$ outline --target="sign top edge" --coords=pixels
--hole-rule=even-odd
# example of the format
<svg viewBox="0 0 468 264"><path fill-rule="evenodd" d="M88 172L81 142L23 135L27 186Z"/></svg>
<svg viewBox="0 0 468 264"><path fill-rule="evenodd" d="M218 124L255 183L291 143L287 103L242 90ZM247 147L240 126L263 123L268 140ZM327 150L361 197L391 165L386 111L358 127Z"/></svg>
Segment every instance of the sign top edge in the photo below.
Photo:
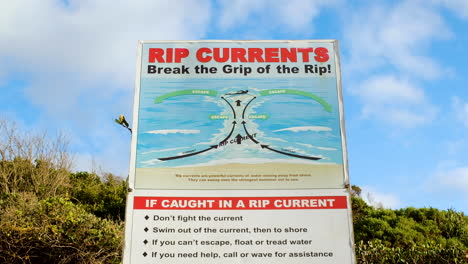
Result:
<svg viewBox="0 0 468 264"><path fill-rule="evenodd" d="M241 42L246 43L260 42L267 43L265 42L273 43L277 43L300 42L312 42L327 43L331 43L338 42L338 40L336 39L309 39L287 40L224 40L214 39L212 40L139 40L140 45L141 44L158 43L217 43Z"/></svg>

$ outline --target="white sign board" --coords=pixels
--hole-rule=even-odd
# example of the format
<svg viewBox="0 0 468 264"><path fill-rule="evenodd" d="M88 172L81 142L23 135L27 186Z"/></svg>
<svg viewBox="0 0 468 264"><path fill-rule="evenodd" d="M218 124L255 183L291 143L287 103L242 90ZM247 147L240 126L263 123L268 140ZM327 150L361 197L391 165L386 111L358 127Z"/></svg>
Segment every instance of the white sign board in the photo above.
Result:
<svg viewBox="0 0 468 264"><path fill-rule="evenodd" d="M141 42L136 89L130 179L129 183L132 190L128 196L124 263L315 263L354 263L353 243L349 193L345 187L348 183L338 52L336 41L233 41Z"/></svg>

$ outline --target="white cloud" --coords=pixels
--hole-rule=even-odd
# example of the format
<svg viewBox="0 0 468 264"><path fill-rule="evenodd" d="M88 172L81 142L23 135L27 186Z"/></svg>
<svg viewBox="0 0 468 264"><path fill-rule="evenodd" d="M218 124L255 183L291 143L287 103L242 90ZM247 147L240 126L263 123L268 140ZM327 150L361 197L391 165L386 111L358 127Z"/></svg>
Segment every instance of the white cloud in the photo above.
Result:
<svg viewBox="0 0 468 264"><path fill-rule="evenodd" d="M346 38L350 49L351 59L348 63L349 68L355 72L369 72L373 69L392 65L394 69L406 75L412 75L428 79L437 78L448 71L427 55L431 43L435 40L450 37L452 34L442 18L430 5L417 1L402 1L392 6L386 6L380 1L379 6L375 4L356 11L351 20L347 20L344 26Z"/></svg>
<svg viewBox="0 0 468 264"><path fill-rule="evenodd" d="M429 100L425 94L424 85L425 81L440 78L450 74L452 70L440 64L431 57L430 48L435 41L451 38L453 35L437 8L433 4L420 1L403 1L384 3L380 1L357 10L350 21L346 21L344 26L345 36L345 44L349 53L344 66L349 72L344 74L351 78L351 93L362 101L362 117L377 120L388 124L396 128L408 128L430 123L436 117L438 110Z"/></svg>
<svg viewBox="0 0 468 264"><path fill-rule="evenodd" d="M468 164L460 164L453 162L445 161L447 162L441 162L437 167L436 171L432 177L425 183L426 187L433 192L448 192L452 195L460 194L468 198Z"/></svg>
<svg viewBox="0 0 468 264"><path fill-rule="evenodd" d="M265 0L249 1L251 0L222 0L220 2L222 7L220 16L219 25L221 28L226 29L233 27L238 23L242 23L249 19L249 17L252 13L257 12L264 8L264 7L268 2Z"/></svg>
<svg viewBox="0 0 468 264"><path fill-rule="evenodd" d="M299 132L312 131L316 132L331 131L332 129L328 127L316 126L305 126L301 127L291 127L277 130L271 131L273 132L290 131L295 132Z"/></svg>
<svg viewBox="0 0 468 264"><path fill-rule="evenodd" d="M179 1L156 1L146 0L128 1L94 0L70 1L70 6L66 7L58 1L46 0L42 1L22 0L2 2L0 6L3 11L0 17L1 53L6 54L21 62L27 62L24 66L36 67L41 66L39 70L49 66L54 66L58 69L72 69L94 74L108 73L133 77L135 63L136 45L138 40L178 39L183 38L197 38L203 35L206 31L211 9L208 1L183 0Z"/></svg>
<svg viewBox="0 0 468 264"><path fill-rule="evenodd" d="M399 207L401 204L399 197L394 194L382 192L379 191L374 188L366 186L363 186L362 190L363 190L362 194L361 195L366 202L367 203L372 206L379 208L390 208L394 209Z"/></svg>
<svg viewBox="0 0 468 264"><path fill-rule="evenodd" d="M452 106L455 112L457 119L466 127L468 127L468 102L464 102L458 97L453 97L452 100Z"/></svg>
<svg viewBox="0 0 468 264"><path fill-rule="evenodd" d="M432 0L432 2L444 6L458 15L462 18L467 19L468 17L468 1L464 0Z"/></svg>
<svg viewBox="0 0 468 264"><path fill-rule="evenodd" d="M298 32L302 30L307 30L309 34L313 31L312 20L318 16L321 8L333 6L340 2L340 0L318 0L314 1L304 0L278 0L273 2L265 0L258 0L254 1L248 0L220 0L221 11L219 25L222 30L227 30L244 25L259 31L263 31L270 30L274 28L281 30L292 32Z"/></svg>
<svg viewBox="0 0 468 264"><path fill-rule="evenodd" d="M25 96L38 110L34 115L35 126L40 126L50 130L69 131L72 147L77 156L77 167L83 169L89 167L89 160L94 160L105 168L117 173L127 175L128 156L129 142L128 131L121 133L112 120L121 113L127 113L130 117L134 86L137 40L156 40L199 39L206 35L211 17L211 2L207 0L155 1L147 0L123 1L99 0L70 0L66 2L54 0L17 0L0 2L0 59L0 83L7 83L15 75L25 81L27 86L23 92Z"/></svg>
<svg viewBox="0 0 468 264"><path fill-rule="evenodd" d="M2 12L0 19L0 56L10 59L0 63L0 68L8 67L27 74L41 85L30 87L27 92L31 100L38 105L49 107L54 103L68 101L78 98L80 94L100 92L108 95L122 90L130 92L133 87L137 44L138 40L183 39L196 39L205 35L212 10L209 1L184 0L180 1L153 1L147 0L129 1L93 0L73 1L67 6L59 1L46 0L40 1L17 0L15 1L3 1L0 5ZM62 104L65 109L75 108L73 105ZM64 92L73 95L65 98ZM54 112L58 106L54 106L50 112ZM98 82L105 82L104 86Z"/></svg>
<svg viewBox="0 0 468 264"><path fill-rule="evenodd" d="M442 185L447 187L451 189L458 189L462 191L467 195L468 195L468 166L464 166L466 167L458 167L448 171L444 173L439 173L438 176Z"/></svg>
<svg viewBox="0 0 468 264"><path fill-rule="evenodd" d="M163 134L163 135L179 133L182 134L196 134L200 133L200 130L187 130L181 129L183 130L177 129L168 129L164 130L158 130L148 131L144 133L153 134Z"/></svg>
<svg viewBox="0 0 468 264"><path fill-rule="evenodd" d="M424 101L424 94L423 90L413 85L406 80L397 79L395 76L387 75L383 75L379 76L375 76L371 79L367 79L358 89L357 93L367 101L371 101L377 104L385 104L394 102L397 103L420 103Z"/></svg>
<svg viewBox="0 0 468 264"><path fill-rule="evenodd" d="M409 81L404 79L399 79L392 75L375 75L364 81L355 87L351 89L352 93L360 98L363 104L362 115L365 118L371 118L388 123L395 126L402 127L412 127L428 123L434 119L437 112L436 108L427 100L423 89L418 87Z"/></svg>
<svg viewBox="0 0 468 264"><path fill-rule="evenodd" d="M320 0L316 1L298 0L283 0L282 4L276 5L279 14L278 14L282 24L286 24L294 30L301 30L306 29L309 25L312 19L318 16L321 8L330 5L335 4L330 0L326 1Z"/></svg>

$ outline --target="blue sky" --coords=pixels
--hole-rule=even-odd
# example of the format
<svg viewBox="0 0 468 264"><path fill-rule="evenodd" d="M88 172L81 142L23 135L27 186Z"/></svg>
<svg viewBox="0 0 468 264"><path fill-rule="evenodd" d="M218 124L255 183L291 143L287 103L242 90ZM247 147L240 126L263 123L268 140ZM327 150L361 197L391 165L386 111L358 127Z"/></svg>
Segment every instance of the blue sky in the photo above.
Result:
<svg viewBox="0 0 468 264"><path fill-rule="evenodd" d="M16 122L18 126L27 131L48 131L50 136L63 132L69 137L76 170L88 170L92 167L124 176L128 173L130 134L112 122L121 112L131 120L135 74L137 40L256 39L336 39L340 41L350 177L352 184L361 186L371 202L394 208L409 206L447 208L468 212L468 74L467 66L468 28L468 0L351 1L341 0L221 0L217 1L199 0L157 1L145 0L123 1L99 0L17 0L0 2L0 118Z"/></svg>

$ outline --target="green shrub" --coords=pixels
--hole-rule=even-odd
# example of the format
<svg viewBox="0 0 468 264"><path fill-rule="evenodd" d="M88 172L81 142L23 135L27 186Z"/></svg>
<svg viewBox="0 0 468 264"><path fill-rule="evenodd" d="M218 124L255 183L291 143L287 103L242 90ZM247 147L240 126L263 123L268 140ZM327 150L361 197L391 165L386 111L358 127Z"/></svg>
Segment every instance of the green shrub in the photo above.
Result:
<svg viewBox="0 0 468 264"><path fill-rule="evenodd" d="M0 119L0 193L14 194L21 192L31 192L42 198L53 196L63 195L68 187L69 173L71 162L67 148L68 142L63 136L59 136L54 139L50 139L44 134L35 135L31 133L23 133L15 128L15 124Z"/></svg>
<svg viewBox="0 0 468 264"><path fill-rule="evenodd" d="M128 187L127 182L122 179L111 174L105 174L102 180L97 174L84 172L70 174L71 184L70 193L71 199L74 203L82 205L87 211L92 213L101 218L110 219L117 221L123 221L125 216L126 197Z"/></svg>
<svg viewBox="0 0 468 264"><path fill-rule="evenodd" d="M374 208L365 204L363 200L357 197L353 197L353 215L356 253L359 264L458 264L468 264L468 217L453 210L440 210L432 208L423 208L417 209L412 207L396 210Z"/></svg>
<svg viewBox="0 0 468 264"><path fill-rule="evenodd" d="M440 244L427 242L423 244L415 245L406 248L398 247L391 247L385 246L381 240L376 239L369 241L361 241L355 244L356 256L359 264L467 264L467 250L462 247L445 247Z"/></svg>
<svg viewBox="0 0 468 264"><path fill-rule="evenodd" d="M88 264L109 263L120 263L120 255L122 243L122 225L108 220L101 219L87 212L79 206L64 198L55 197L38 201L34 194L23 193L17 196L15 206L9 206L0 211L0 263L8 263L12 264L21 263L53 264L78 263Z"/></svg>

